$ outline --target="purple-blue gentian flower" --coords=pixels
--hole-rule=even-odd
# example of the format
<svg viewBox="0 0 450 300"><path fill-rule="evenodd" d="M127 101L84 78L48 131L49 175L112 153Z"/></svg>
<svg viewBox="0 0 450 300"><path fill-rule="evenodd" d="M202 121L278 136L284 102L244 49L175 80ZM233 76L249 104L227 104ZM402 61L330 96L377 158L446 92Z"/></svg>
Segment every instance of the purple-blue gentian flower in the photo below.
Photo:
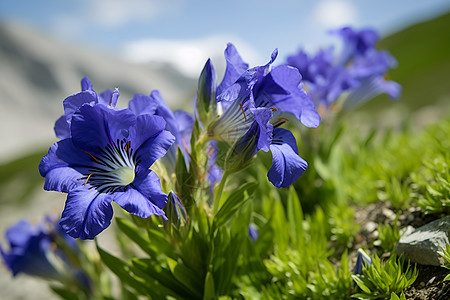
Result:
<svg viewBox="0 0 450 300"><path fill-rule="evenodd" d="M45 179L44 189L68 193L65 207L60 222L63 229L73 238L92 239L110 225L113 212L111 202L114 201L127 211L143 218L147 218L151 215L165 216L162 210L167 201L167 195L162 192L158 175L149 169L155 161L165 155L175 139L171 133L165 130L166 123L162 117L147 114L138 116L128 109L117 109L100 104L94 105L87 103L77 109L72 115L70 129L70 137L53 144L39 166L40 173Z"/></svg>
<svg viewBox="0 0 450 300"><path fill-rule="evenodd" d="M316 107L329 107L343 92L359 85L358 81L353 78L347 69L334 63L333 48L319 50L314 56L310 57L308 54L301 50L295 55L287 57L288 64L298 69L301 74L309 95Z"/></svg>
<svg viewBox="0 0 450 300"><path fill-rule="evenodd" d="M83 105L86 104L92 105L101 104L111 107L115 107L117 103L119 95L119 90L115 89L114 91L106 90L99 95L94 91L93 86L88 77L84 77L81 82L81 87L82 91L68 97L63 101L63 105L65 114L58 119L55 123L54 130L57 137L61 139L70 138L70 127L73 114Z"/></svg>
<svg viewBox="0 0 450 300"><path fill-rule="evenodd" d="M362 275L363 273L363 266L367 267L371 265L371 258L360 248L358 251L357 260L354 271L353 273L356 274Z"/></svg>
<svg viewBox="0 0 450 300"><path fill-rule="evenodd" d="M383 94L387 94L392 100L396 100L400 97L402 89L399 83L385 79L385 75L389 69L395 67L397 64L396 60L386 51L377 51L374 49L366 51L365 56L356 57L348 68L352 77L359 82L358 86L352 89L346 98L344 104L345 109L356 105L364 103L378 95Z"/></svg>
<svg viewBox="0 0 450 300"><path fill-rule="evenodd" d="M378 33L374 30L369 28L365 28L360 30L356 30L350 27L346 26L336 30L332 30L331 33L335 34L341 38L342 42L342 47L341 52L338 57L336 61L337 65L343 65L353 58L356 57L365 55L367 51L374 49L376 44L379 39Z"/></svg>
<svg viewBox="0 0 450 300"><path fill-rule="evenodd" d="M314 105L302 88L302 78L298 70L289 66L279 66L271 69L271 65L277 56L277 49L272 54L268 64L245 70L247 67L232 44L229 44L225 52L227 67L224 79L217 89L217 95L218 107L224 109L223 113L208 129L208 133L211 139L233 143L238 140L229 156L226 171L243 166L260 150L266 151L273 150L273 165L268 174L269 179L276 187L284 187L289 185L301 175L307 166L306 162L298 156L297 146L293 135L282 130L273 130L286 121L285 114L293 116L309 127L317 127L320 122L320 117ZM292 146L291 150L285 155L281 155L279 149ZM290 135L287 143L278 139L274 144L273 139ZM297 155L294 163L286 162L286 158L292 159L291 154Z"/></svg>
<svg viewBox="0 0 450 300"><path fill-rule="evenodd" d="M290 131L283 128L274 128L272 141L270 148L273 158L273 163L267 175L270 182L275 186L279 188L282 187L287 187L290 185L300 177L306 169L308 165L306 161L299 156L296 141L293 135Z"/></svg>
<svg viewBox="0 0 450 300"><path fill-rule="evenodd" d="M0 247L1 254L6 266L10 269L14 276L20 273L51 279L57 279L63 277L54 264L51 255L53 255L51 247L52 237L46 233L44 224L34 226L26 220L21 220L6 231L6 237L9 243L9 252Z"/></svg>
<svg viewBox="0 0 450 300"><path fill-rule="evenodd" d="M247 65L242 63L242 60L232 44L229 44L225 53L226 56L232 55L234 57L227 57L227 70L223 81L218 91L218 100L224 102L222 106L230 105L231 101L237 98L245 98L250 96L253 100L255 107L264 107L272 109L275 113L274 115L276 119L278 114L289 113L299 120L304 125L308 127L317 127L320 123L320 117L313 103L303 89L302 77L297 69L293 67L284 65L275 67L270 69L279 52L276 50L272 53L270 61L265 65L255 67L244 72L237 78L236 70L241 70ZM223 82L229 83L233 80L227 77L236 78L234 82L227 88ZM234 70L234 72L228 72L228 70Z"/></svg>
<svg viewBox="0 0 450 300"><path fill-rule="evenodd" d="M319 51L312 57L301 51L296 55L288 57L287 63L297 68L303 77L308 94L313 100L316 106L327 108L338 99L341 95L345 95L344 108L368 101L379 94L386 93L393 99L397 99L401 92L401 86L395 82L384 80L385 73L396 64L394 58L384 51L379 52L375 49L375 45L379 38L378 34L373 29L365 29L357 31L349 27L345 27L331 32L338 35L344 43L340 53L336 53L333 48Z"/></svg>
<svg viewBox="0 0 450 300"><path fill-rule="evenodd" d="M166 155L162 159L165 166L170 173L174 172L177 156L177 147L180 147L184 154L185 160L189 157L188 153L190 150L190 142L194 120L192 115L182 110L178 110L172 111L167 104L161 94L158 90L153 90L149 96L140 94L134 95L133 99L129 101L128 108L137 115L144 115L146 114L162 116L166 122L165 130L168 130L175 137L176 141L169 149Z"/></svg>

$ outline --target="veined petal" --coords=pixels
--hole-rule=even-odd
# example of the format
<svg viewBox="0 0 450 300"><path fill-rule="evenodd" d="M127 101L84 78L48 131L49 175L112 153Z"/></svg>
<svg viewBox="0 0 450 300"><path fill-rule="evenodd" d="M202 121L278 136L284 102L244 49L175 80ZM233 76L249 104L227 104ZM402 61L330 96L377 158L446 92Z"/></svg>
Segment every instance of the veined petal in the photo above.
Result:
<svg viewBox="0 0 450 300"><path fill-rule="evenodd" d="M70 138L70 128L68 123L67 122L66 117L67 116L63 115L55 122L54 128L55 134L59 139L63 139Z"/></svg>
<svg viewBox="0 0 450 300"><path fill-rule="evenodd" d="M87 157L85 160L81 158L82 152L76 149L73 145L70 139L65 139L54 144L50 147L48 154L44 156L39 165L39 171L41 176L45 177L44 189L53 191L68 192L72 189L82 184L78 179L82 177L82 173L69 166L70 162L63 159L68 158L79 165L83 165L83 161L88 162ZM64 157L59 157L57 153L64 154ZM81 168L81 172L84 168Z"/></svg>
<svg viewBox="0 0 450 300"><path fill-rule="evenodd" d="M156 113L155 112L158 106L158 102L154 99L146 95L140 94L135 94L128 104L130 110L138 116L144 114L148 114L152 115Z"/></svg>
<svg viewBox="0 0 450 300"><path fill-rule="evenodd" d="M67 193L74 189L83 184L83 182L79 180L83 175L78 172L74 169L70 167L57 167L50 170L46 173L44 186L44 190L50 191L54 191L63 192Z"/></svg>
<svg viewBox="0 0 450 300"><path fill-rule="evenodd" d="M117 88L113 91L109 90L109 89L104 91L99 95L98 99L98 103L106 106L115 107L117 103L119 96L119 91Z"/></svg>
<svg viewBox="0 0 450 300"><path fill-rule="evenodd" d="M273 158L273 164L267 175L270 182L275 186L279 188L282 187L287 187L300 177L300 175L307 169L307 162L298 155L298 152L295 139L291 132L282 128L275 128L272 144L270 147Z"/></svg>
<svg viewBox="0 0 450 300"><path fill-rule="evenodd" d="M88 89L70 96L68 97L63 101L63 105L66 119L68 124L71 124L72 117L75 112L82 106L85 104L93 105L97 103L98 102L97 95L94 90Z"/></svg>
<svg viewBox="0 0 450 300"><path fill-rule="evenodd" d="M167 203L167 195L164 193L162 191L159 178L155 172L151 170L147 169L140 168L137 172L138 172L137 179L133 182L133 186L146 197L152 201L156 206L162 209Z"/></svg>
<svg viewBox="0 0 450 300"><path fill-rule="evenodd" d="M128 136L128 129L136 123L136 117L129 109L116 109L108 108L102 105L97 105L95 106L84 106L80 108L78 112L73 115L71 129L72 138L74 143L78 147L95 153L98 151L98 147L104 147L104 146Z"/></svg>
<svg viewBox="0 0 450 300"><path fill-rule="evenodd" d="M82 186L69 192L64 210L59 224L68 234L74 238L87 239L92 239L110 225L113 214L113 210L111 204L111 197L109 194L99 193L94 189L89 189L86 187Z"/></svg>
<svg viewBox="0 0 450 300"><path fill-rule="evenodd" d="M149 139L156 136L163 131L166 126L166 122L163 117L158 116L154 115L144 114L146 115L141 115L137 116L136 121L136 126L131 127L129 131L129 139L133 141L133 147L138 148Z"/></svg>
<svg viewBox="0 0 450 300"><path fill-rule="evenodd" d="M257 122L260 129L259 136L257 143L257 149L260 150L260 149L266 152L269 151L269 147L272 141L273 129L273 125L269 123L269 122L273 115L273 111L268 108L259 107L251 110L255 117L255 121Z"/></svg>
<svg viewBox="0 0 450 300"><path fill-rule="evenodd" d="M212 140L223 141L233 143L239 138L246 133L252 124L255 117L252 111L251 111L254 107L251 100L247 99L246 103L241 103L241 99L236 99L225 111L221 117L214 123L208 128L208 134Z"/></svg>
<svg viewBox="0 0 450 300"><path fill-rule="evenodd" d="M136 179L125 192L116 193L114 196L114 201L120 205L124 209L130 213L145 218L155 215L163 216L167 220L162 208L166 205L168 197L165 193L162 192L159 178L156 173L148 169L140 168L137 172Z"/></svg>
<svg viewBox="0 0 450 300"><path fill-rule="evenodd" d="M159 134L155 135L143 142L143 144L136 150L136 154L140 160L140 165L145 168L149 168L156 160L164 156L167 152L170 146L175 142L175 138L170 132L166 130L162 130Z"/></svg>
<svg viewBox="0 0 450 300"><path fill-rule="evenodd" d="M216 95L220 95L223 91L231 86L244 72L248 70L249 65L243 61L237 50L233 44L228 43L227 47L224 53L226 61L226 69L224 77L217 89Z"/></svg>

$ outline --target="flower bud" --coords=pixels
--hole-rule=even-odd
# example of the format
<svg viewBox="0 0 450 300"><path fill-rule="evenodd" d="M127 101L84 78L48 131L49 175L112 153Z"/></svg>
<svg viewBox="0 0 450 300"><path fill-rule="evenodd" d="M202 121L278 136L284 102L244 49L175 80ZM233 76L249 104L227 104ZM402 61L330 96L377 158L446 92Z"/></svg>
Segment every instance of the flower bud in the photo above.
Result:
<svg viewBox="0 0 450 300"><path fill-rule="evenodd" d="M167 217L169 226L175 226L176 228L180 228L180 226L184 226L187 222L188 221L188 217L185 209L178 196L172 191L171 191L168 196L168 201L164 209Z"/></svg>
<svg viewBox="0 0 450 300"><path fill-rule="evenodd" d="M362 275L363 265L367 267L371 265L371 258L360 248L359 250L358 248L358 253L356 265L354 270L354 274L358 274Z"/></svg>
<svg viewBox="0 0 450 300"><path fill-rule="evenodd" d="M216 76L215 71L210 59L209 58L203 69L198 82L198 88L196 105L196 109L197 115L200 121L206 126L212 121L215 116L216 112L216 101L215 97L216 87Z"/></svg>

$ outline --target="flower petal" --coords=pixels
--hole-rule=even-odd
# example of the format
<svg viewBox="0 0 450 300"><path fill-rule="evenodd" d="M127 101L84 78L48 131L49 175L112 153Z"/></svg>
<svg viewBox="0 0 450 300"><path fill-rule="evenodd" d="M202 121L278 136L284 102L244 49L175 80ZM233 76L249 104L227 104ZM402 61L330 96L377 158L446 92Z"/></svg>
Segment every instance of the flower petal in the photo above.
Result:
<svg viewBox="0 0 450 300"><path fill-rule="evenodd" d="M102 105L96 105L94 106L82 106L79 111L73 115L71 129L72 138L75 145L80 148L95 153L98 151L98 147L102 148L111 143L128 136L128 129L136 123L136 117L129 109L116 109L108 108Z"/></svg>
<svg viewBox="0 0 450 300"><path fill-rule="evenodd" d="M116 193L114 200L117 203L124 209L130 213L139 216L143 218L147 218L153 215L163 216L167 220L162 209L167 203L168 196L162 192L159 178L158 177L155 172L147 169L139 169L135 180L128 188L125 192Z"/></svg>
<svg viewBox="0 0 450 300"><path fill-rule="evenodd" d="M164 156L167 152L169 148L175 141L175 137L167 130L163 130L158 134L148 139L136 150L136 154L140 160L140 165L145 168L149 168L156 160Z"/></svg>
<svg viewBox="0 0 450 300"><path fill-rule="evenodd" d="M298 155L298 152L295 139L291 132L282 128L275 128L272 144L270 147L273 157L273 164L267 175L270 182L275 186L279 188L282 187L287 187L300 177L300 175L307 169L307 162Z"/></svg>
<svg viewBox="0 0 450 300"><path fill-rule="evenodd" d="M68 192L83 183L77 180L83 176L81 172L87 168L83 167L78 168L78 171L69 166L70 162L72 161L80 164L87 159L80 159L77 150L73 145L71 139L65 139L54 144L50 147L48 154L43 157L39 165L39 171L41 176L45 177L44 189L47 190L63 192ZM58 154L65 154L61 158ZM67 161L63 159L71 159ZM85 154L80 152L80 155Z"/></svg>
<svg viewBox="0 0 450 300"><path fill-rule="evenodd" d="M117 103L119 96L119 91L117 88L113 91L109 90L109 89L104 91L99 95L98 99L98 103L106 106L115 107Z"/></svg>
<svg viewBox="0 0 450 300"><path fill-rule="evenodd" d="M159 105L157 101L146 95L140 94L135 94L128 104L130 110L137 115L148 114L152 115L155 114L156 109Z"/></svg>
<svg viewBox="0 0 450 300"><path fill-rule="evenodd" d="M145 114L137 116L136 121L136 126L131 127L129 133L129 137L132 142L132 148L138 148L149 139L155 137L164 130L166 126L166 122L163 117L158 116L154 115Z"/></svg>
<svg viewBox="0 0 450 300"><path fill-rule="evenodd" d="M97 95L94 90L88 89L75 94L68 97L63 101L63 105L66 119L69 125L71 123L72 117L75 112L82 106L85 104L93 105L97 103L98 102Z"/></svg>
<svg viewBox="0 0 450 300"><path fill-rule="evenodd" d="M224 53L227 65L224 77L220 84L217 88L216 95L220 95L225 90L231 86L244 72L246 72L249 66L248 64L244 62L233 44L228 43L227 47Z"/></svg>
<svg viewBox="0 0 450 300"><path fill-rule="evenodd" d="M54 129L56 137L60 138L58 139L63 139L70 138L70 128L68 123L67 122L66 117L67 116L63 115L55 122Z"/></svg>
<svg viewBox="0 0 450 300"><path fill-rule="evenodd" d="M111 195L100 193L93 189L89 189L83 186L69 192L64 210L59 224L68 234L74 238L87 239L92 239L110 225L113 214L113 210L111 204Z"/></svg>
<svg viewBox="0 0 450 300"><path fill-rule="evenodd" d="M88 77L84 77L81 81L81 89L82 91L89 90L93 90L93 86L89 78Z"/></svg>

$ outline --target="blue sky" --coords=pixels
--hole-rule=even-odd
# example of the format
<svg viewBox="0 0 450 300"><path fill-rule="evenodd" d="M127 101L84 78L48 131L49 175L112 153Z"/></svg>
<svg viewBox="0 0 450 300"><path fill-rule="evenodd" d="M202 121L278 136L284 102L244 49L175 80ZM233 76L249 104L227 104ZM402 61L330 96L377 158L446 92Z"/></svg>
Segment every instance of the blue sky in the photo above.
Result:
<svg viewBox="0 0 450 300"><path fill-rule="evenodd" d="M180 68L185 74L193 76L210 55L214 62L218 60L228 41L233 42L246 60L252 64L262 64L268 59L274 48L279 48L280 62L289 54L293 53L301 47L311 51L321 46L329 46L334 40L327 34L327 30L343 25L351 25L357 27L373 27L384 35L420 21L450 11L450 0L361 0L357 1L343 0L279 0L275 1L247 0L208 1L182 0L79 0L75 1L49 0L32 1L18 0L12 1L0 0L0 20L25 22L52 35L73 43L84 44L114 53L133 61L139 62L156 60L170 62Z"/></svg>

